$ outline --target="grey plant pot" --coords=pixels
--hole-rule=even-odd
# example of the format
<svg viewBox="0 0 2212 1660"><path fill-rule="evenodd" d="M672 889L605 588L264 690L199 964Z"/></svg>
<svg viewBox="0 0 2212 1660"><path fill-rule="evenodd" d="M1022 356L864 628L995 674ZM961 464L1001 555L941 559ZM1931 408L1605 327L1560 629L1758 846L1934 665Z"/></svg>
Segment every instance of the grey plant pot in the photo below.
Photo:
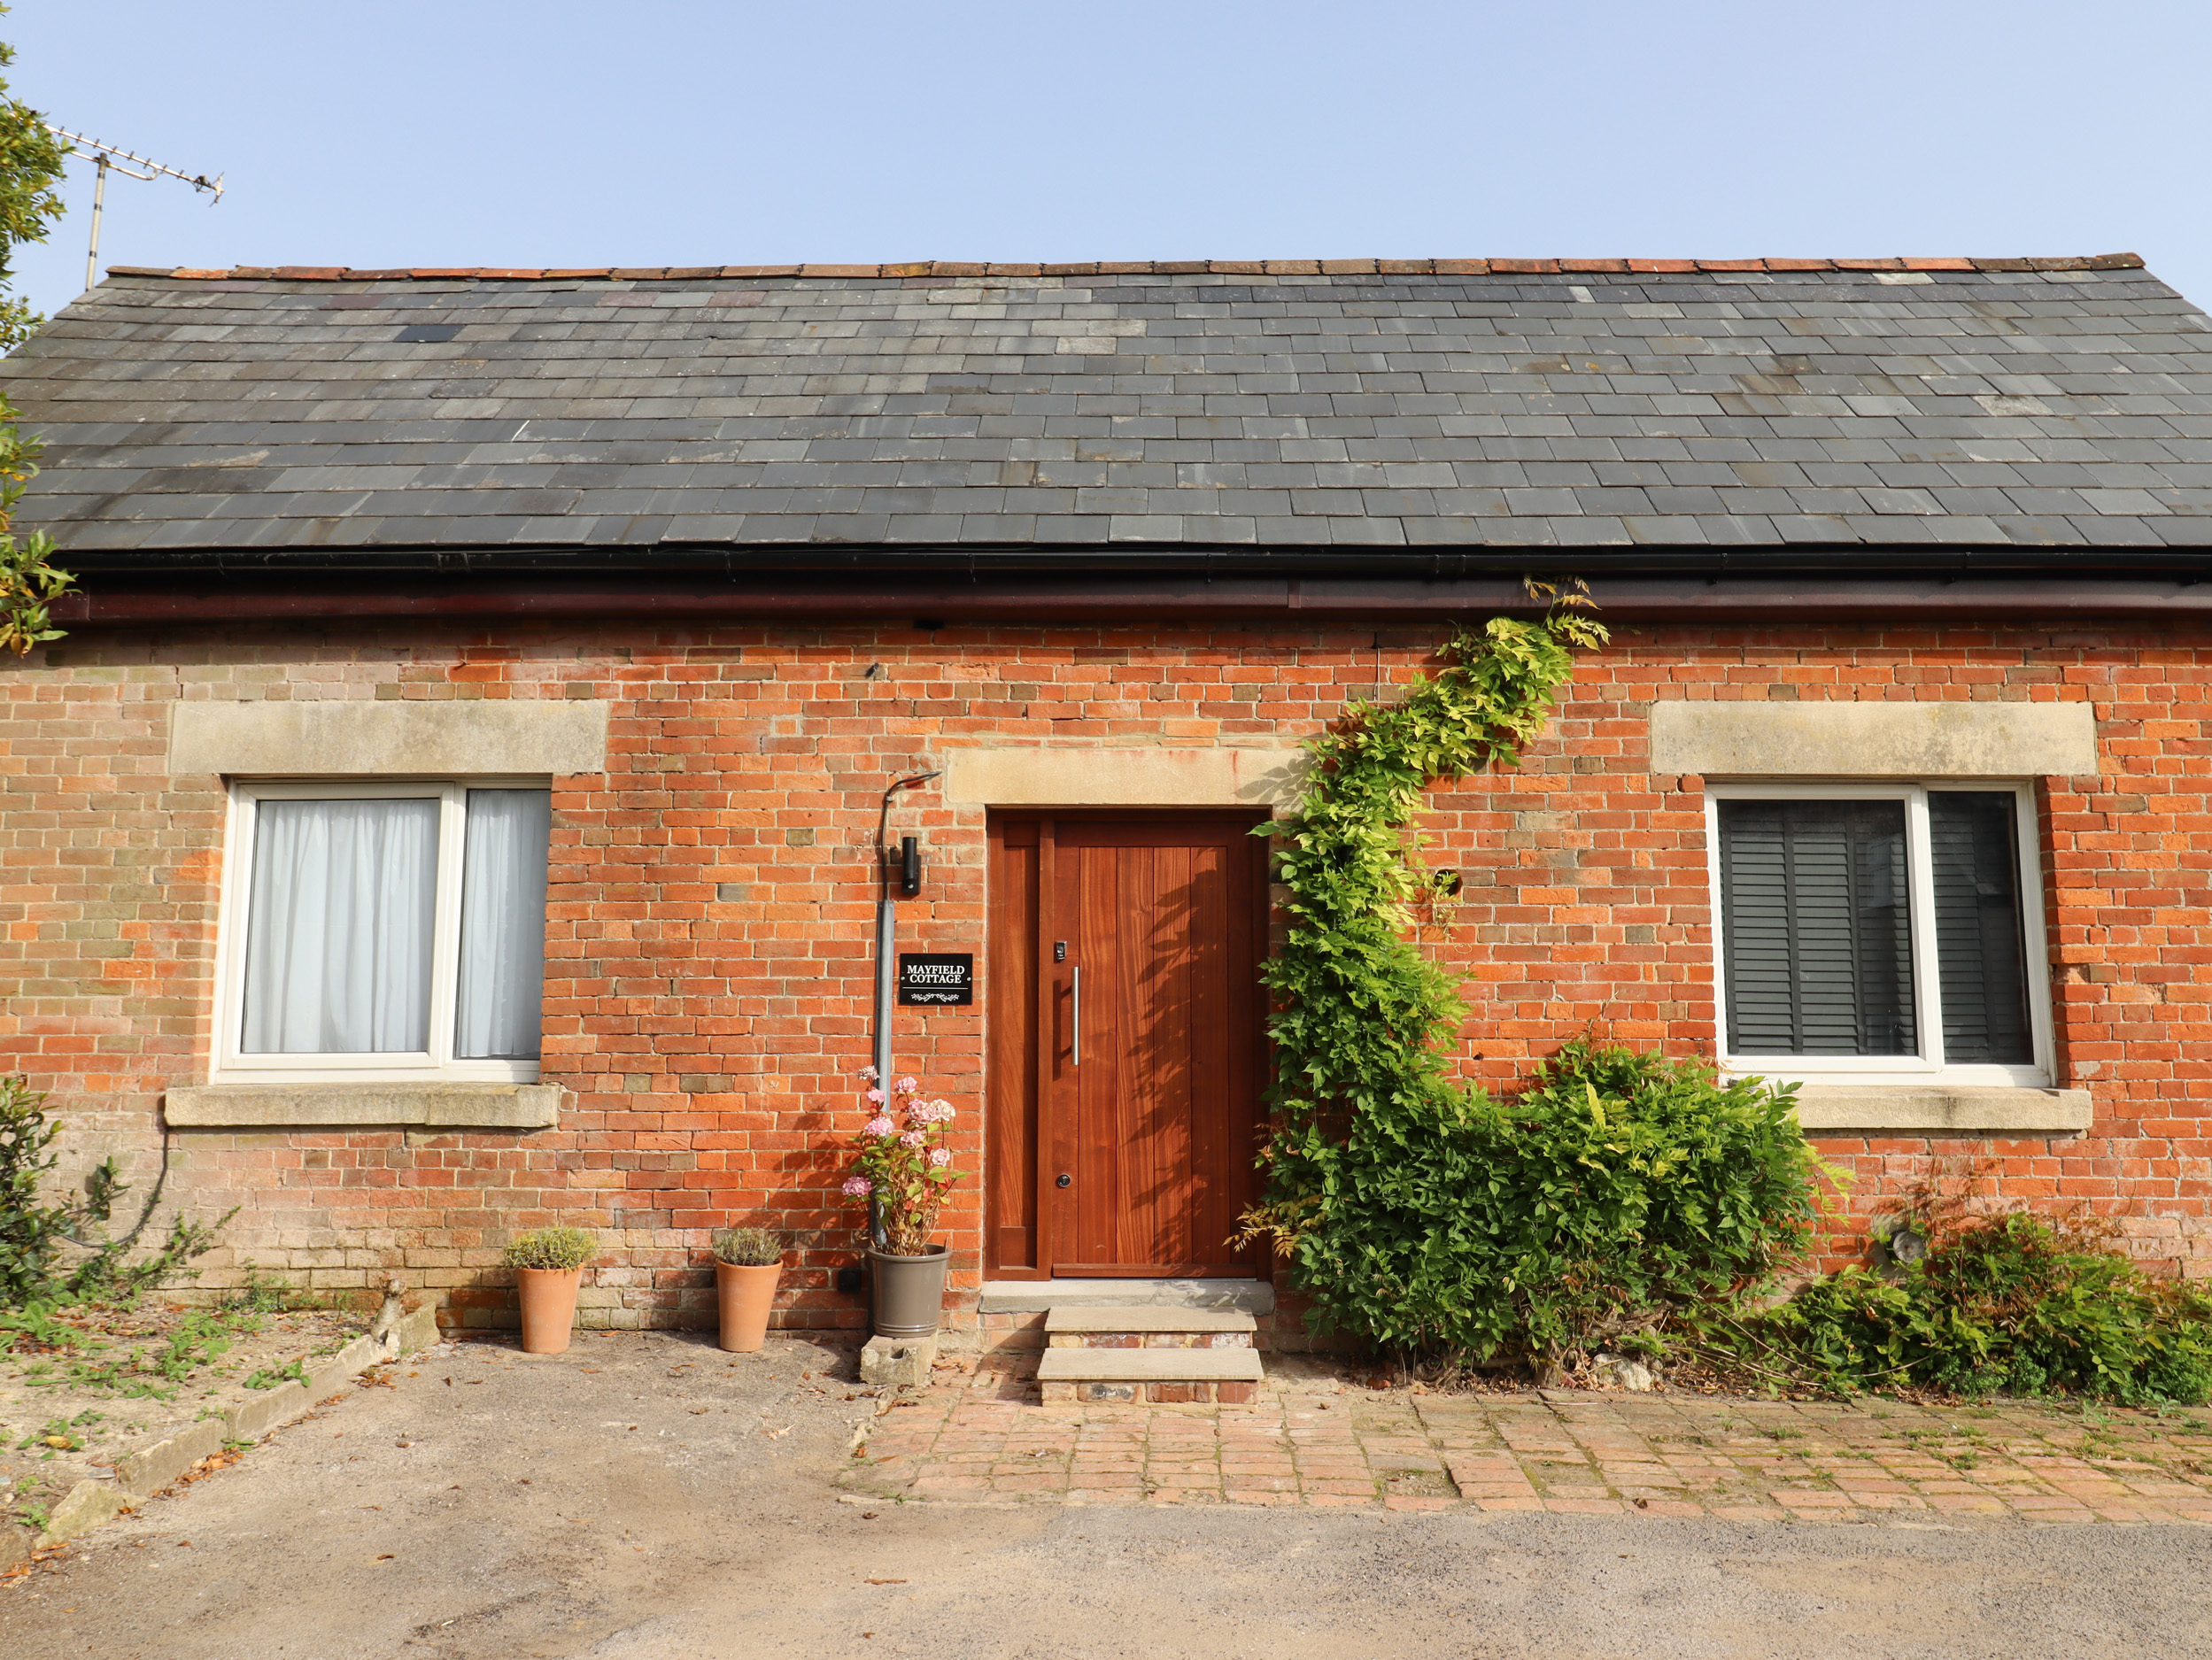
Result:
<svg viewBox="0 0 2212 1660"><path fill-rule="evenodd" d="M923 1256L893 1255L870 1248L871 1278L871 1325L875 1335L904 1338L933 1335L940 1323L948 1258L948 1248L940 1245Z"/></svg>

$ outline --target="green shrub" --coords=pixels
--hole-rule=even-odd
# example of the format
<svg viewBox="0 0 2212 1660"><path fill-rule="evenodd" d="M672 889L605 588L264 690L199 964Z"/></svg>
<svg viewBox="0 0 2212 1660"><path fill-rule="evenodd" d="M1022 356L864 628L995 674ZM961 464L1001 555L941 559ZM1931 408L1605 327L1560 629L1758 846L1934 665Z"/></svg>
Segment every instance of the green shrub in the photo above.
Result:
<svg viewBox="0 0 2212 1660"><path fill-rule="evenodd" d="M519 1233L505 1247L504 1260L509 1267L567 1270L583 1267L597 1255L599 1248L596 1235L586 1230L569 1227L552 1227Z"/></svg>
<svg viewBox="0 0 2212 1660"><path fill-rule="evenodd" d="M1922 1185L1909 1199L1900 1224L1925 1243L1924 1254L1883 1274L1853 1266L1805 1286L1786 1303L1753 1316L1719 1315L1690 1323L1708 1354L1722 1362L1842 1394L1883 1387L1914 1387L1961 1394L2063 1395L2131 1403L2212 1403L2212 1288L2197 1282L2153 1280L2111 1244L2112 1228L2084 1216L2046 1216L2023 1210L1974 1215L1964 1198Z"/></svg>
<svg viewBox="0 0 2212 1660"><path fill-rule="evenodd" d="M1528 1088L1509 1100L1438 1080L1430 1088L1380 1093L1331 1135L1305 1138L1298 1203L1256 1212L1254 1232L1271 1235L1288 1256L1317 1331L1343 1331L1395 1349L1485 1360L1504 1352L1556 1367L1598 1346L1646 1340L1674 1311L1759 1286L1808 1247L1815 1219L1818 1165L1796 1123L1790 1091L1751 1079L1721 1086L1705 1066L1578 1040L1540 1066Z"/></svg>
<svg viewBox="0 0 2212 1660"><path fill-rule="evenodd" d="M43 1095L31 1090L24 1077L0 1077L0 1306L19 1308L54 1293L53 1262L69 1239L70 1231L89 1220L82 1206L41 1204L40 1185L59 1159L49 1150L59 1134L59 1126L45 1117Z"/></svg>
<svg viewBox="0 0 2212 1660"><path fill-rule="evenodd" d="M162 1187L159 1181L135 1225L120 1239L109 1239L105 1228L117 1201L128 1189L110 1157L93 1168L85 1179L83 1195L58 1204L42 1203L40 1187L60 1161L51 1149L61 1131L45 1114L46 1096L19 1076L0 1077L0 1309L129 1296L190 1270L189 1263L213 1247L217 1232L236 1209L212 1225L176 1219L160 1249L134 1264L127 1257L153 1212Z"/></svg>
<svg viewBox="0 0 2212 1660"><path fill-rule="evenodd" d="M733 1265L762 1266L781 1264L785 1247L780 1235L769 1229L732 1227L717 1232L713 1242L713 1252L718 1261Z"/></svg>

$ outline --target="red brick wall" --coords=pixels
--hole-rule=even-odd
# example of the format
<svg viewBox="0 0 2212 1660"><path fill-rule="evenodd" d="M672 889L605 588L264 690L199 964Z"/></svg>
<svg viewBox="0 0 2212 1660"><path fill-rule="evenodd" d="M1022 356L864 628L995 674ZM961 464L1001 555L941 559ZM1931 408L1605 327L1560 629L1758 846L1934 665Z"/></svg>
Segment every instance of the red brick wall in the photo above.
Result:
<svg viewBox="0 0 2212 1660"><path fill-rule="evenodd" d="M978 739L1072 745L1269 743L1307 735L1378 673L1372 632L657 629L616 626L589 633L212 633L78 637L0 668L0 1055L55 1094L79 1158L116 1150L144 1189L159 1160L156 1104L165 1086L205 1078L223 799L216 777L165 774L168 705L177 699L599 697L615 701L607 775L556 782L545 1075L575 1092L558 1130L534 1133L174 1131L169 1195L202 1216L241 1205L205 1281L222 1285L251 1262L339 1288L396 1266L470 1320L506 1318L497 1248L507 1230L560 1219L603 1230L610 1247L585 1294L588 1319L617 1324L704 1322L708 1231L733 1221L788 1229L801 1245L783 1318L801 1324L857 1324L862 1310L827 1283L855 1237L832 1185L869 1036L875 811L885 783ZM2102 777L2049 780L2042 827L2061 1069L2098 1106L2089 1135L1931 1144L1922 1138L1823 1142L1860 1179L1851 1206L1861 1216L1939 1158L1992 1160L1998 1189L2035 1201L2085 1201L2118 1216L2145 1255L2193 1265L2211 1252L2204 1098L2212 842L2201 702L2212 643L2165 632L1929 632L1845 627L1794 630L1645 628L1583 666L1556 726L1516 773L1439 789L1425 827L1466 885L1422 926L1423 941L1472 976L1467 1066L1501 1082L1585 1025L1679 1053L1711 1048L1713 1019L1700 782L1646 773L1644 706L1657 698L2091 699L2101 722ZM931 849L925 897L901 907L907 940L982 950L983 815L921 793L901 815ZM898 1054L962 1108L955 1141L971 1170L978 1158L981 1010L901 1010ZM972 1184L949 1215L959 1284L972 1287L980 1222ZM1389 678L1411 673L1435 637L1393 631L1380 649Z"/></svg>

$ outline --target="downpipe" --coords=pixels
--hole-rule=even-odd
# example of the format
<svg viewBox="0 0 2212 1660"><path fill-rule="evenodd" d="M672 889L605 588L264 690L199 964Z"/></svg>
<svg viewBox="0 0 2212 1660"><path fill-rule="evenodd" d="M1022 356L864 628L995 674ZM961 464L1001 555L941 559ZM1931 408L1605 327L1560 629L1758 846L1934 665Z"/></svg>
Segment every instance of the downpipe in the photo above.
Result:
<svg viewBox="0 0 2212 1660"><path fill-rule="evenodd" d="M918 869L888 843L887 831L888 809L894 795L941 776L940 768L896 779L882 794L876 852L879 886L876 935L872 1063L876 1086L884 1092L886 1107L889 1104L893 1071L893 1031L896 990L895 971L897 925L897 904L893 887L894 872L912 871L909 878L918 889ZM876 1249L882 1250L887 1242L878 1201L870 1199L870 1234Z"/></svg>

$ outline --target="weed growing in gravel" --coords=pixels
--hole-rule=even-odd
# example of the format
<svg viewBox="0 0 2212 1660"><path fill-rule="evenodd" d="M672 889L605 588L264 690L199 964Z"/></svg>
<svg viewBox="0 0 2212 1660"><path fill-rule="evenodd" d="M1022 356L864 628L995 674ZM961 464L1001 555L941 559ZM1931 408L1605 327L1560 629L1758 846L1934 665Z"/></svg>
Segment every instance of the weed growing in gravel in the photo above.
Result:
<svg viewBox="0 0 2212 1660"><path fill-rule="evenodd" d="M104 1415L92 1411L79 1413L74 1418L53 1417L40 1428L30 1432L18 1445L18 1450L28 1450L41 1447L47 1448L43 1456L50 1460L60 1452L83 1451L87 1440L75 1432L101 1420Z"/></svg>
<svg viewBox="0 0 2212 1660"><path fill-rule="evenodd" d="M51 1350L77 1347L85 1340L78 1329L55 1316L53 1303L34 1301L19 1309L0 1309L0 1355L11 1354L20 1341L27 1347Z"/></svg>
<svg viewBox="0 0 2212 1660"><path fill-rule="evenodd" d="M79 1306L25 1324L12 1333L19 1382L32 1388L66 1388L161 1401L172 1400L180 1386L197 1382L208 1369L217 1366L238 1340L261 1332L268 1323L264 1309L274 1301L296 1305L296 1294L279 1282L277 1288L259 1287L260 1294L232 1299L221 1307L182 1311L166 1332L144 1332L149 1321L132 1304ZM128 1334L122 1341L92 1334L102 1323ZM342 1334L319 1347L333 1350L345 1340ZM291 1374L278 1370L265 1388ZM28 1352L35 1344L46 1353L35 1357Z"/></svg>
<svg viewBox="0 0 2212 1660"><path fill-rule="evenodd" d="M226 1314L255 1316L294 1311L313 1306L313 1301L281 1275L264 1277L262 1270L251 1265L245 1270L245 1283L220 1297L215 1307Z"/></svg>

